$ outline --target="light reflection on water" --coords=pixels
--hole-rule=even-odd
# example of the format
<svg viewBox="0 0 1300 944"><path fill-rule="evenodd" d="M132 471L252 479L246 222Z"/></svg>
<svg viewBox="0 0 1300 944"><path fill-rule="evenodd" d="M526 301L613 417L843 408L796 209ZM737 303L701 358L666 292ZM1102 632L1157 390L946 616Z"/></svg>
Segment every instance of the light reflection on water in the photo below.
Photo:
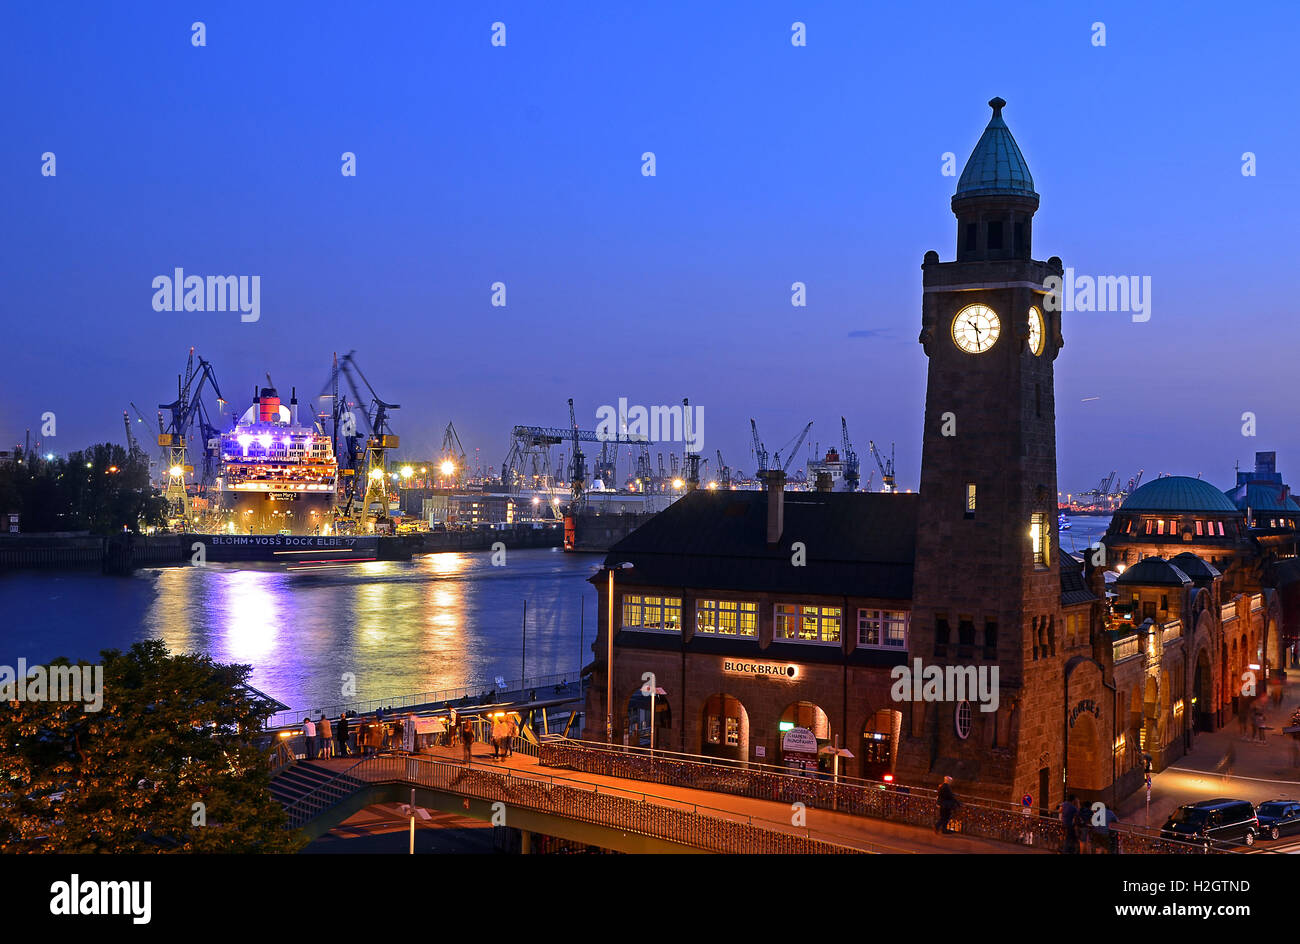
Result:
<svg viewBox="0 0 1300 944"><path fill-rule="evenodd" d="M19 655L33 661L59 656L94 658L102 648L125 648L138 639L161 638L172 651L204 651L219 661L253 664L252 685L296 708L340 702L343 673L355 673L358 698L376 698L469 685L488 686L497 674L513 680L520 674L522 610L528 600L527 675L576 674L579 665L579 599L585 597L586 645L590 647L595 625L595 593L588 580L600 558L540 549L511 551L505 567L491 567L489 552L444 553L402 562L370 562L343 568L291 571L278 564L219 565L142 570L126 578L95 574L25 572L0 576L0 612L13 615L0 635L12 657L0 661L11 665ZM592 658L588 647L580 654L585 662Z"/></svg>

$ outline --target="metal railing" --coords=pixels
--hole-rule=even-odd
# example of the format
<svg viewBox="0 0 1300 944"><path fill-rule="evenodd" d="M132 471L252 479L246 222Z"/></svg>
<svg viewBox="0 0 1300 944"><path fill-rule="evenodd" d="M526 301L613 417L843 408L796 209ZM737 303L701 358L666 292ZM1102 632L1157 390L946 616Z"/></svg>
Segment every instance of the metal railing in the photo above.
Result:
<svg viewBox="0 0 1300 944"><path fill-rule="evenodd" d="M358 783L397 783L507 804L565 818L712 852L738 854L784 854L888 852L907 851L875 843L849 845L811 829L669 797L553 775L435 760L421 756L388 754L362 760L290 806L290 827L296 829L358 788Z"/></svg>
<svg viewBox="0 0 1300 944"><path fill-rule="evenodd" d="M784 803L802 802L805 806L933 828L937 818L937 796L934 790L843 778L838 782L793 775L775 768L714 763L712 758L644 750L635 751L593 742L579 742L557 738L541 742L540 764L688 788L709 790ZM1059 818L1043 816L1010 803L964 801L953 817L962 833L1000 841L1059 849L1065 836ZM1203 845L1162 839L1157 831L1134 827L1113 826L1120 853L1191 853L1207 851Z"/></svg>
<svg viewBox="0 0 1300 944"><path fill-rule="evenodd" d="M333 719L345 711L368 715L381 707L386 711L391 706L394 710L477 697L485 692L494 692L498 695L511 692L524 692L534 689L539 690L539 695L552 694L556 685L563 685L567 687L580 686L580 680L576 673L542 676L518 680L507 680L504 689L497 686L495 682L452 689L415 693L365 700L357 700L318 708L286 710L269 716L265 726L269 728L288 727L301 724L307 716L319 717L322 713Z"/></svg>

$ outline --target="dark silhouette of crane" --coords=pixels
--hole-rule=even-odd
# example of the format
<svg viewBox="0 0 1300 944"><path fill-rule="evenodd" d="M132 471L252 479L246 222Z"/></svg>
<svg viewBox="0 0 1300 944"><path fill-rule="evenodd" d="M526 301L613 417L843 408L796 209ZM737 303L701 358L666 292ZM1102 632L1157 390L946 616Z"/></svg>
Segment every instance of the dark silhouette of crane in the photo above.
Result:
<svg viewBox="0 0 1300 944"><path fill-rule="evenodd" d="M850 441L845 418L841 416L843 476L846 490L852 492L857 491L860 481L860 465L858 457Z"/></svg>
<svg viewBox="0 0 1300 944"><path fill-rule="evenodd" d="M891 442L891 452L887 461L882 456L873 441L869 441L869 450L881 472L882 478L882 487L881 491L891 493L896 491L894 455L894 444Z"/></svg>

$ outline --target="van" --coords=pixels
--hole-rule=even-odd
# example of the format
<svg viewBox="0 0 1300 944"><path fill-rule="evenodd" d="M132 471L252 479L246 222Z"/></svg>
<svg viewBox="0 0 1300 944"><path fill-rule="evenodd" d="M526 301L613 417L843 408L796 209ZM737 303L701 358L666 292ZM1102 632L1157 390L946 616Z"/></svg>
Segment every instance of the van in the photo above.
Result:
<svg viewBox="0 0 1300 944"><path fill-rule="evenodd" d="M1248 846L1253 846L1260 830L1255 808L1247 801L1225 798L1218 798L1180 806L1168 819L1161 831L1161 838L1204 842L1207 849L1214 843L1243 843Z"/></svg>

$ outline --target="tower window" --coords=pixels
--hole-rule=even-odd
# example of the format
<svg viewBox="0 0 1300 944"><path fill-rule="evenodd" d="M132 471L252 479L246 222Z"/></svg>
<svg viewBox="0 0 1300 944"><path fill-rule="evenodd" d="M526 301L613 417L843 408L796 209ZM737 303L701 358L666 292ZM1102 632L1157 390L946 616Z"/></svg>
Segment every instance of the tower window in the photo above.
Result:
<svg viewBox="0 0 1300 944"><path fill-rule="evenodd" d="M1014 249L1017 256L1021 256L1025 253L1024 236L1024 231L1025 227L1023 222L1016 222L1014 225Z"/></svg>
<svg viewBox="0 0 1300 944"><path fill-rule="evenodd" d="M976 507L976 487L975 483L966 483L966 490L965 518L974 518Z"/></svg>
<svg viewBox="0 0 1300 944"><path fill-rule="evenodd" d="M986 620L984 630L984 658L992 660L996 658L997 652L997 621Z"/></svg>
<svg viewBox="0 0 1300 944"><path fill-rule="evenodd" d="M946 656L950 635L950 628L946 614L938 614L935 620L935 656Z"/></svg>
<svg viewBox="0 0 1300 944"><path fill-rule="evenodd" d="M1003 247L1003 233L1001 221L989 221L987 229L987 248L990 250L1001 250Z"/></svg>
<svg viewBox="0 0 1300 944"><path fill-rule="evenodd" d="M977 223L967 223L965 227L965 251L970 252L976 251L977 247Z"/></svg>
<svg viewBox="0 0 1300 944"><path fill-rule="evenodd" d="M1048 528L1045 513L1033 513L1031 517L1031 524L1030 533L1033 558L1033 562L1036 567L1047 567L1049 563L1048 544L1050 534Z"/></svg>

